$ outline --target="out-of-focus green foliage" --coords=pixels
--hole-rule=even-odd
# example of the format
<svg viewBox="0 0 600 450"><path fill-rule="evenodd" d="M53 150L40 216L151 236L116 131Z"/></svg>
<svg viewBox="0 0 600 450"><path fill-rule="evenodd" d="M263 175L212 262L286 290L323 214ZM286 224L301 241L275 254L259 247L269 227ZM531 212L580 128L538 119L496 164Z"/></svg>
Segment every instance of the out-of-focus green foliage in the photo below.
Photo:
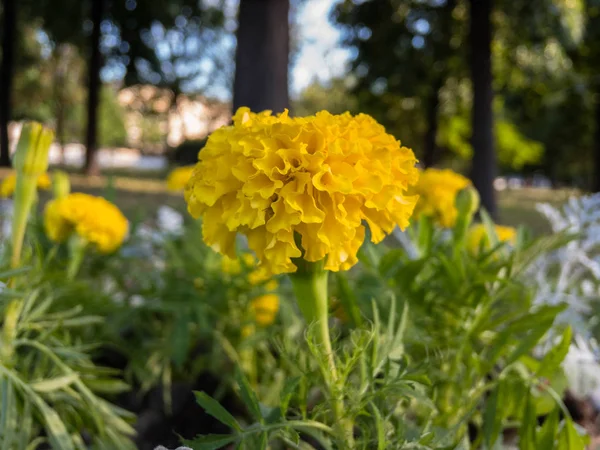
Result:
<svg viewBox="0 0 600 450"><path fill-rule="evenodd" d="M506 168L518 170L527 165L535 165L541 163L544 151L543 145L539 142L528 139L520 133L516 125L504 120L496 120L495 127L496 149L499 163ZM468 159L472 158L472 148L470 143L471 127L469 118L462 116L454 116L443 119L438 136L438 145L455 153L462 158Z"/></svg>
<svg viewBox="0 0 600 450"><path fill-rule="evenodd" d="M103 86L101 93L99 112L99 141L101 146L110 147L126 146L127 142L127 132L125 128L125 112L118 102L116 90L111 86Z"/></svg>
<svg viewBox="0 0 600 450"><path fill-rule="evenodd" d="M322 110L326 110L333 114L340 114L349 111L355 113L357 112L357 100L350 91L352 80L351 78L344 79L340 78L335 78L325 85L316 80L304 89L299 98L293 103L293 111L294 115L310 115Z"/></svg>
<svg viewBox="0 0 600 450"><path fill-rule="evenodd" d="M542 168L550 178L567 180L585 185L590 176L592 136L594 125L595 64L599 61L595 36L599 28L596 23L600 8L595 1L542 0L537 2L508 0L495 2L493 15L494 37L492 51L495 94L504 107L496 112L496 141L499 162L508 169ZM355 52L351 76L358 78L353 91L358 109L372 114L394 134L422 155L427 130L437 129L437 144L442 160L470 154L470 89L468 79L466 34L468 22L468 1L408 1L355 2L348 0L339 4L333 17L342 27L344 40Z"/></svg>

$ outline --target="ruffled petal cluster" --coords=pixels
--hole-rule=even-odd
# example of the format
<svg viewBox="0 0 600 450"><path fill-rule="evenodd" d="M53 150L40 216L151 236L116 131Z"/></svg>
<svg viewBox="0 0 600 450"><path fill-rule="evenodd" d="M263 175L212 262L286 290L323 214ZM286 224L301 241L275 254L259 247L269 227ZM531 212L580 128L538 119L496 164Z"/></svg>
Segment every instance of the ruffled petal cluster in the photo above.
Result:
<svg viewBox="0 0 600 450"><path fill-rule="evenodd" d="M191 216L203 218L203 234L205 242L216 250L231 257L235 256L235 237L238 232L247 236L249 247L256 253L262 270L273 274L294 272L297 268L292 260L302 257L308 261L325 260L325 268L334 271L348 269L357 262L357 252L365 237L365 222L369 226L373 242L379 242L398 225L402 228L408 226L418 196L407 194L409 187L417 183L418 175L415 156L409 148L404 147L369 115L333 115L324 111L308 117L290 118L286 112L275 117L268 112L256 114L241 107L234 116L233 125L219 129L212 134L199 156L199 161L185 190L185 196Z"/></svg>
<svg viewBox="0 0 600 450"><path fill-rule="evenodd" d="M167 189L174 192L178 192L183 191L194 170L194 166L184 166L173 169L168 175L166 181L167 185Z"/></svg>
<svg viewBox="0 0 600 450"><path fill-rule="evenodd" d="M0 198L7 198L12 196L15 190L16 186L16 172L11 172L7 177L3 179L0 185ZM38 177L37 188L42 190L46 190L50 189L52 183L47 173L44 173Z"/></svg>
<svg viewBox="0 0 600 450"><path fill-rule="evenodd" d="M65 197L53 200L47 203L44 214L44 224L48 237L55 242L63 242L74 232L87 242L95 246L100 253L111 253L120 247L127 235L128 229L128 221L116 206L103 198L81 193L72 193Z"/></svg>
<svg viewBox="0 0 600 450"><path fill-rule="evenodd" d="M470 252L474 254L478 253L482 249L489 250L491 249L491 245L486 228L483 224L477 224L470 227L467 237L467 247ZM504 242L512 244L515 242L517 233L515 228L496 224L494 228L499 242Z"/></svg>
<svg viewBox="0 0 600 450"><path fill-rule="evenodd" d="M422 171L417 186L411 191L419 195L419 200L415 209L415 216L421 216L422 215L430 217L441 226L447 228L454 226L458 213L455 202L457 194L463 189L471 185L470 180L463 176L451 170L445 169L443 170L430 168Z"/></svg>

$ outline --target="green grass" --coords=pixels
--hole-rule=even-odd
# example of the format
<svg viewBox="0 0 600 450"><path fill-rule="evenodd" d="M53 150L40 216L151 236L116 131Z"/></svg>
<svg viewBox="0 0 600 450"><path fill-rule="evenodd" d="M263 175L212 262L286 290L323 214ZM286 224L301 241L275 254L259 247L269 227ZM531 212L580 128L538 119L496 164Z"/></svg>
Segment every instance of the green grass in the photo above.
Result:
<svg viewBox="0 0 600 450"><path fill-rule="evenodd" d="M535 208L536 203L549 203L554 206L558 206L562 204L572 195L580 195L579 192L572 190L551 190L541 189L526 188L515 190L508 190L500 192L498 196L499 208L499 223L515 227L523 225L529 228L536 234L545 234L551 231L550 227L547 221Z"/></svg>

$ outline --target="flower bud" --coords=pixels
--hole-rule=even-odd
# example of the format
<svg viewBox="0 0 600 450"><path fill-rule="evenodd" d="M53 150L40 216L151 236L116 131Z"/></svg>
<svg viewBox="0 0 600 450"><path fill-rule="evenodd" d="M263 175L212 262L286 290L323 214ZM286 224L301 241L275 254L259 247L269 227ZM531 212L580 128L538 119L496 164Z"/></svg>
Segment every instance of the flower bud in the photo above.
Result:
<svg viewBox="0 0 600 450"><path fill-rule="evenodd" d="M460 216L471 218L473 217L479 208L480 204L480 198L478 193L475 188L470 186L461 190L458 194L456 198L456 206Z"/></svg>
<svg viewBox="0 0 600 450"><path fill-rule="evenodd" d="M69 178L68 174L63 171L56 170L53 174L53 185L52 183L54 197L55 199L63 198L69 195L71 187Z"/></svg>
<svg viewBox="0 0 600 450"><path fill-rule="evenodd" d="M41 175L47 171L49 150L54 137L54 133L51 129L45 128L39 123L35 122L24 123L21 134L13 160L13 165L17 172L27 175Z"/></svg>

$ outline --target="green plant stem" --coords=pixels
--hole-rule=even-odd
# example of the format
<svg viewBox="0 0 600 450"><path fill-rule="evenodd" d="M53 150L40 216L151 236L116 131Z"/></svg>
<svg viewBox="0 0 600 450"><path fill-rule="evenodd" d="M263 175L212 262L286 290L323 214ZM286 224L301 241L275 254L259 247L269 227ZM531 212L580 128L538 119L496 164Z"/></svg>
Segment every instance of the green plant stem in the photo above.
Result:
<svg viewBox="0 0 600 450"><path fill-rule="evenodd" d="M22 249L27 224L31 209L35 201L38 175L30 175L19 173L17 177L14 199L14 212L12 220L12 244L11 267L16 268L20 265Z"/></svg>
<svg viewBox="0 0 600 450"><path fill-rule="evenodd" d="M327 362L327 370L323 373L332 403L334 417L341 439L349 449L354 448L353 429L353 422L344 417L343 387L340 382L330 337L328 315L328 294L327 290L328 272L322 269L322 263L308 263L304 260L302 265L298 264L299 268L298 272L290 275L298 306L308 324L314 323L316 334L316 342Z"/></svg>
<svg viewBox="0 0 600 450"><path fill-rule="evenodd" d="M35 201L38 175L30 175L18 172L14 197L14 210L12 220L12 241L11 268L15 269L20 266L24 238L31 209ZM14 299L8 305L5 310L4 317L4 322L2 332L2 346L1 353L4 364L10 365L14 349L13 341L16 337L18 324L19 319L23 305L23 299ZM10 287L14 286L15 277L8 281Z"/></svg>
<svg viewBox="0 0 600 450"><path fill-rule="evenodd" d="M67 280L73 280L79 271L84 257L87 245L87 241L80 238L77 234L73 234L69 241L70 258L67 270Z"/></svg>

